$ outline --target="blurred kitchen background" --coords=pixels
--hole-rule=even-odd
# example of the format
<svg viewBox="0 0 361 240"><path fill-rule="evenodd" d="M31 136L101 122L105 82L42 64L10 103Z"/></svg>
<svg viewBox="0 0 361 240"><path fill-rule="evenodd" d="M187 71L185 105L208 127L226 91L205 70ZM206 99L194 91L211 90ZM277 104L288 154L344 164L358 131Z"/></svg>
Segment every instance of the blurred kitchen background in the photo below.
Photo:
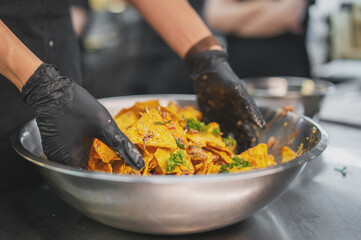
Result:
<svg viewBox="0 0 361 240"><path fill-rule="evenodd" d="M73 15L74 27L79 36L83 51L84 86L97 98L135 94L182 93L193 93L192 84L183 62L163 41L131 6L122 0L74 0ZM360 117L351 113L357 111L361 114L361 107L356 105L352 108L343 107L360 102L361 65L361 0L316 0L310 1L305 19L308 25L304 40L308 56L310 77L331 81L337 86L337 90L325 106L327 114L321 116L326 120L338 122L341 115L348 116L348 124L360 127L361 121ZM203 18L205 1L199 0L188 1ZM227 37L219 31L214 31L224 46L227 46Z"/></svg>

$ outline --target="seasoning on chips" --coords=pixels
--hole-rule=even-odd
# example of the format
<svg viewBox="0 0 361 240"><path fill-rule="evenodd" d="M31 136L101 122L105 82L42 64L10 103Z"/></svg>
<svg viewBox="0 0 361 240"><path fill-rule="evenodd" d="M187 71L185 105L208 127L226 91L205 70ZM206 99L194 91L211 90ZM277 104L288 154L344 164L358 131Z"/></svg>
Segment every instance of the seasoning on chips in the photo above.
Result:
<svg viewBox="0 0 361 240"><path fill-rule="evenodd" d="M268 154L268 144L262 143L238 155L234 153L237 143L232 137L223 137L218 123L212 122L207 124L201 121L202 113L190 106L182 108L171 101L167 107L160 105L158 99L144 102L138 102L130 108L123 109L116 115L114 119L120 129L138 148L142 154L145 165L139 172L126 164L124 160L118 157L116 153L98 139L94 140L88 163L88 169L94 171L101 171L115 174L148 175L170 175L216 174L222 172L240 172L277 165L272 154ZM290 161L298 156L289 148L285 146L282 149L282 163Z"/></svg>

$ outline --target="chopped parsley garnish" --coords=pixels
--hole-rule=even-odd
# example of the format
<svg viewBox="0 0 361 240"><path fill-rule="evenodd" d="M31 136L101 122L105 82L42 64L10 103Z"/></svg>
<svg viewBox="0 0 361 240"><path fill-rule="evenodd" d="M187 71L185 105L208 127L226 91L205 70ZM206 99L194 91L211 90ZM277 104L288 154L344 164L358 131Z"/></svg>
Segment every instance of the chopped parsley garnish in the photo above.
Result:
<svg viewBox="0 0 361 240"><path fill-rule="evenodd" d="M193 129L199 131L201 133L203 133L207 131L209 127L209 126L204 123L205 122L198 121L193 118L191 119L186 119L187 123L187 128L189 129Z"/></svg>
<svg viewBox="0 0 361 240"><path fill-rule="evenodd" d="M166 122L161 122L157 121L153 123L156 125L163 125L168 123L172 121L173 120L170 120Z"/></svg>
<svg viewBox="0 0 361 240"><path fill-rule="evenodd" d="M334 170L340 172L344 178L346 176L347 172L345 172L347 168L344 166L342 169L334 168Z"/></svg>
<svg viewBox="0 0 361 240"><path fill-rule="evenodd" d="M167 159L167 166L166 171L169 172L173 172L176 167L180 165L186 165L186 163L184 159L184 155L183 151L180 150L175 153L171 153L169 159Z"/></svg>
<svg viewBox="0 0 361 240"><path fill-rule="evenodd" d="M222 173L228 172L234 167L241 168L246 167L250 167L252 166L250 162L248 161L246 161L236 156L232 158L233 162L229 164L225 165L222 165L220 172L224 172Z"/></svg>
<svg viewBox="0 0 361 240"><path fill-rule="evenodd" d="M227 147L234 148L235 148L237 144L235 139L230 136L229 136L225 138L223 138L223 142L225 143Z"/></svg>
<svg viewBox="0 0 361 240"><path fill-rule="evenodd" d="M177 146L182 149L185 149L184 145L179 141L180 140L175 139Z"/></svg>
<svg viewBox="0 0 361 240"><path fill-rule="evenodd" d="M202 134L209 131L211 127L211 125L204 122L198 121L193 118L191 119L186 119L187 123L187 128L189 129L193 129L198 131ZM218 128L213 128L211 131L211 133L216 134L214 135L220 136L220 129Z"/></svg>
<svg viewBox="0 0 361 240"><path fill-rule="evenodd" d="M214 128L213 130L212 128L212 133L216 135L216 136L220 136L220 129L218 128Z"/></svg>

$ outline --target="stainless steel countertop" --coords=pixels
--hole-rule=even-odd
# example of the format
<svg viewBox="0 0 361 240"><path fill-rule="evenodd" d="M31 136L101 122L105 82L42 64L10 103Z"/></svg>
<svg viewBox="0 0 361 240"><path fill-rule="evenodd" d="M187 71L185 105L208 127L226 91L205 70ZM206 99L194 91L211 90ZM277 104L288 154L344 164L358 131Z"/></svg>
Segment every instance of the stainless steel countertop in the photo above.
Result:
<svg viewBox="0 0 361 240"><path fill-rule="evenodd" d="M361 129L329 123L321 122L330 135L330 145L321 156L311 162L295 180L284 194L267 208L259 212L247 220L219 230L198 234L182 236L165 236L147 235L128 232L112 228L94 221L82 215L58 198L53 191L44 184L33 185L0 194L0 239L155 239L272 239L361 239ZM344 176L334 168L341 169L346 166L346 175ZM353 114L361 115L361 111Z"/></svg>

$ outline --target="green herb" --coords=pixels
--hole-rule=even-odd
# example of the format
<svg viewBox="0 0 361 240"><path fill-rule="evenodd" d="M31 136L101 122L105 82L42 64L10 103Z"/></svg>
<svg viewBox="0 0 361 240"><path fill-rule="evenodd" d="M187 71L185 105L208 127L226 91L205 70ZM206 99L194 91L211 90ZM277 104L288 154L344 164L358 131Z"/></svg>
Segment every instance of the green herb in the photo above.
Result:
<svg viewBox="0 0 361 240"><path fill-rule="evenodd" d="M186 119L187 123L187 128L189 129L193 129L198 131L203 134L204 133L208 131L210 127L210 125L205 124L205 122L198 121L193 118L191 119Z"/></svg>
<svg viewBox="0 0 361 240"><path fill-rule="evenodd" d="M220 129L218 128L214 128L213 130L212 128L212 133L216 135L216 136L220 136Z"/></svg>
<svg viewBox="0 0 361 240"><path fill-rule="evenodd" d="M225 138L223 138L223 142L225 143L227 147L234 148L235 148L237 144L235 139L229 136Z"/></svg>
<svg viewBox="0 0 361 240"><path fill-rule="evenodd" d="M175 168L180 165L186 165L186 163L184 159L184 155L183 151L180 150L176 153L171 153L169 159L167 159L167 166L166 170L167 172L171 172L174 171Z"/></svg>
<svg viewBox="0 0 361 240"><path fill-rule="evenodd" d="M184 145L179 141L180 140L175 139L177 146L182 149L185 149Z"/></svg>
<svg viewBox="0 0 361 240"><path fill-rule="evenodd" d="M193 118L191 119L186 119L187 123L187 128L189 129L193 129L199 131L201 133L203 133L206 129L207 126L206 125L204 122L198 121Z"/></svg>
<svg viewBox="0 0 361 240"><path fill-rule="evenodd" d="M334 168L334 170L340 172L344 178L346 176L347 172L345 172L347 168L344 166L342 169Z"/></svg>
<svg viewBox="0 0 361 240"><path fill-rule="evenodd" d="M234 167L240 168L247 167L251 167L251 163L240 158L235 156L235 157L232 158L233 162L229 164L225 165L222 165L220 172L227 172Z"/></svg>
<svg viewBox="0 0 361 240"><path fill-rule="evenodd" d="M157 121L153 123L156 125L163 125L168 123L172 121L173 120L170 120L166 122L161 122Z"/></svg>

